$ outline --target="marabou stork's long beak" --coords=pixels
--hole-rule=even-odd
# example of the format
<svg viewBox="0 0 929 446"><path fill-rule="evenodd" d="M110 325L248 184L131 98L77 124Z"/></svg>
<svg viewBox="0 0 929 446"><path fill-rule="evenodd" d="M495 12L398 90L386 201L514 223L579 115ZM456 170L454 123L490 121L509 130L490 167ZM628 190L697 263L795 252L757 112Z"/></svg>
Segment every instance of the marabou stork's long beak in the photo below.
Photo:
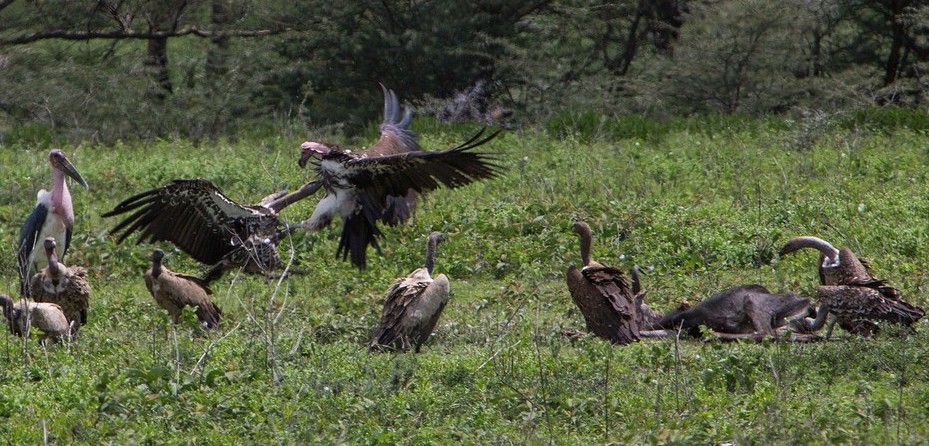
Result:
<svg viewBox="0 0 929 446"><path fill-rule="evenodd" d="M67 158L61 151L54 151L51 157L54 167L61 171L79 183L85 190L89 190L89 186L72 163Z"/></svg>

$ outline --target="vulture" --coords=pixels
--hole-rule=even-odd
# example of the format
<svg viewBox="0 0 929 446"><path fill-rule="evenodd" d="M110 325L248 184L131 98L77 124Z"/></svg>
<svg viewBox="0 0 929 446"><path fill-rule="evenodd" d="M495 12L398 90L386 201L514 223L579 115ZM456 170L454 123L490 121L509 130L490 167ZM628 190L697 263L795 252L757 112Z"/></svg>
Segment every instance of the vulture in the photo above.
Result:
<svg viewBox="0 0 929 446"><path fill-rule="evenodd" d="M188 306L195 307L198 320L208 329L218 328L222 314L221 309L212 302L209 297L212 293L209 287L200 279L196 277L172 272L163 266L162 261L164 253L161 249L154 249L152 257L152 266L144 275L146 285L157 304L169 312L173 323L177 324L184 307Z"/></svg>
<svg viewBox="0 0 929 446"><path fill-rule="evenodd" d="M900 292L885 281L875 278L868 263L861 260L848 248L837 249L831 244L820 238L806 236L793 238L780 250L782 256L803 248L813 248L820 252L819 266L820 286L817 293L819 298L819 307L815 320L802 320L797 326L801 331L816 331L822 328L830 314L835 316L827 328L826 339L830 337L835 324L852 333L864 335L870 335L876 331L877 327L874 321L883 321L910 326L925 315L925 310L900 300Z"/></svg>
<svg viewBox="0 0 929 446"><path fill-rule="evenodd" d="M445 274L441 274L433 280L432 276L437 246L445 238L441 232L433 232L428 238L424 267L416 269L406 277L397 279L388 291L383 310L380 325L369 346L372 351L394 350L407 351L412 345L419 354L422 345L429 337L449 299L449 281Z"/></svg>
<svg viewBox="0 0 929 446"><path fill-rule="evenodd" d="M321 186L316 182L309 183L299 190L285 196L280 193L266 197L257 205L241 205L230 199L210 181L203 179L178 179L165 186L131 196L102 216L107 217L129 214L110 231L111 235L118 234L117 243L138 232L137 244L145 242L169 241L196 260L210 267L203 279L208 283L218 279L226 270L243 267L244 272L268 276L271 271L283 269L284 264L277 250L278 241L291 233L288 226L281 222L277 214L287 206L315 192Z"/></svg>
<svg viewBox="0 0 929 446"><path fill-rule="evenodd" d="M87 312L89 304L90 286L86 278L86 269L79 267L68 267L59 263L56 251L56 241L52 236L44 240L45 253L48 261L46 268L32 276L30 287L33 299L37 302L44 302L56 304L61 307L69 322L75 322L75 326L87 324Z"/></svg>
<svg viewBox="0 0 929 446"><path fill-rule="evenodd" d="M407 108L401 116L396 94L384 87L384 120L380 127L380 138L374 145L364 150L354 151L327 143L308 141L302 144L298 165L304 169L311 160L326 194L318 203L310 218L302 224L306 230L318 230L328 225L337 214L342 218L342 231L336 255L344 260L349 257L352 264L361 269L366 266L368 245L379 251L378 239L382 236L378 222L395 225L409 218L416 196L442 187L457 188L478 180L493 178L500 170L494 162L493 155L472 150L494 138L500 130L486 135L483 129L462 144L446 150L426 151L419 146L417 135L409 129L413 113Z"/></svg>
<svg viewBox="0 0 929 446"><path fill-rule="evenodd" d="M636 321L640 331L651 330L654 325L662 318L662 315L654 310L648 305L644 303L647 292L642 289L640 277L642 271L638 266L634 266L630 272L631 280L631 290L634 297L636 312Z"/></svg>
<svg viewBox="0 0 929 446"><path fill-rule="evenodd" d="M65 177L71 177L86 189L90 189L87 183L61 150L51 150L48 157L52 172L52 192L41 189L37 195L37 203L21 228L19 238L17 256L21 296L29 297L29 282L32 275L46 265L46 258L43 254L42 244L46 238L51 237L57 241L56 251L59 259L64 259L70 245L75 217L71 196Z"/></svg>
<svg viewBox="0 0 929 446"><path fill-rule="evenodd" d="M620 270L602 264L591 259L592 230L585 222L576 222L573 227L580 238L582 265L580 271L573 265L567 270L567 285L573 300L583 314L588 330L597 336L608 340L615 344L622 345L638 341L639 335L638 318L635 303L636 297L627 284Z"/></svg>
<svg viewBox="0 0 929 446"><path fill-rule="evenodd" d="M28 337L33 326L44 333L42 340L59 340L69 337L71 331L71 327L61 307L54 303L21 301L14 303L10 297L5 295L0 295L0 304L3 308L3 313L12 334L23 337Z"/></svg>

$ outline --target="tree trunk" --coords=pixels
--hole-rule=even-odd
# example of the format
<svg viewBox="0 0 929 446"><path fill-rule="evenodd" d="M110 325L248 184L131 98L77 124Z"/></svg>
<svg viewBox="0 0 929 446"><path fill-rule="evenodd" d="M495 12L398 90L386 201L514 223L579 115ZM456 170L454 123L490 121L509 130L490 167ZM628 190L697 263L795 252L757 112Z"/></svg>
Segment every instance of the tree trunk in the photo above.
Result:
<svg viewBox="0 0 929 446"><path fill-rule="evenodd" d="M228 68L227 63L229 48L229 36L219 35L211 38L211 44L207 55L206 70L209 81L212 86L218 85L223 75L227 74ZM224 30L230 19L230 6L227 0L212 0L211 5L211 24L214 31Z"/></svg>
<svg viewBox="0 0 929 446"><path fill-rule="evenodd" d="M153 81L150 93L155 99L162 101L173 92L173 88L168 71L168 66L167 47L168 41L166 37L148 39L147 45L148 53L145 64Z"/></svg>
<svg viewBox="0 0 929 446"><path fill-rule="evenodd" d="M885 66L884 84L888 85L896 81L899 72L901 59L901 53L906 36L905 25L902 21L903 17L904 1L900 0L895 0L890 3L891 12L892 41L890 51Z"/></svg>

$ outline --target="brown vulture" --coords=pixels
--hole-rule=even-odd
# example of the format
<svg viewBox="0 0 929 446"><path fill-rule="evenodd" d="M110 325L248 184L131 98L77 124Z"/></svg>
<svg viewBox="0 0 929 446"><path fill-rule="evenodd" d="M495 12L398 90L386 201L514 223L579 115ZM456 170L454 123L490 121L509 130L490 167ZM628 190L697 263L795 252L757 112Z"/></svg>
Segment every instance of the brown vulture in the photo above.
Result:
<svg viewBox="0 0 929 446"><path fill-rule="evenodd" d="M60 306L69 322L73 322L77 325L83 325L87 323L87 314L91 289L86 277L86 269L79 267L68 267L59 263L56 251L56 241L52 236L44 240L44 247L47 259L47 266L32 277L30 286L32 297L36 302L46 302L56 304Z"/></svg>
<svg viewBox="0 0 929 446"><path fill-rule="evenodd" d="M796 326L802 331L815 331L821 328L830 314L835 316L827 329L826 338L830 337L836 322L845 330L855 334L870 335L878 329L873 321L883 321L910 326L926 314L924 310L901 300L899 291L882 280L875 278L868 263L861 260L848 248L837 249L821 238L807 236L792 238L780 251L781 256L803 248L812 248L820 251L819 272L821 286L818 291L819 307L815 320L806 319Z"/></svg>
<svg viewBox="0 0 929 446"><path fill-rule="evenodd" d="M44 333L42 341L50 340L60 340L69 337L71 332L71 327L61 307L54 303L30 302L23 300L14 303L10 297L5 295L0 295L0 305L3 309L3 313L12 334L23 337L28 337L33 326Z"/></svg>
<svg viewBox="0 0 929 446"><path fill-rule="evenodd" d="M406 351L412 346L418 354L423 343L428 339L449 299L449 280L443 273L433 280L432 274L437 246L444 238L442 232L432 232L427 241L427 247L424 267L415 270L405 278L397 279L388 291L383 310L380 325L370 344L370 350L375 351L391 350Z"/></svg>
<svg viewBox="0 0 929 446"><path fill-rule="evenodd" d="M326 194L318 203L312 215L303 225L307 230L317 230L328 225L336 215L342 216L343 224L337 255L344 259L349 257L354 266L365 268L368 245L378 250L378 238L382 235L377 222L395 225L408 219L415 204L416 195L425 193L441 187L456 188L478 180L494 177L500 168L493 163L494 156L472 150L494 138L500 131L485 135L484 129L460 145L443 151L425 151L419 145L417 135L409 129L412 113L408 108L401 114L396 94L384 87L384 119L380 127L380 139L372 146L363 150L354 151L331 144L309 141L302 143L299 165L305 168L311 159Z"/></svg>
<svg viewBox="0 0 929 446"><path fill-rule="evenodd" d="M208 286L200 279L196 277L172 272L163 266L162 261L164 255L163 251L157 249L153 251L151 268L144 275L145 283L157 304L168 311L173 323L177 324L184 307L189 306L194 307L199 321L208 329L218 328L222 313L221 309L212 302L209 297L212 293Z"/></svg>
<svg viewBox="0 0 929 446"><path fill-rule="evenodd" d="M583 315L588 330L597 336L621 345L639 341L639 329L637 319L636 298L626 282L621 271L592 260L590 252L592 240L592 231L585 222L576 222L573 227L579 236L581 244L581 254L583 265L580 271L572 265L567 272L567 283L572 299Z"/></svg>
<svg viewBox="0 0 929 446"><path fill-rule="evenodd" d="M277 250L277 243L291 232L277 215L283 208L315 192L320 187L318 182L309 183L299 190L285 196L279 193L265 198L257 205L241 205L227 197L210 181L203 179L177 179L166 186L146 191L128 198L102 216L109 217L131 213L111 230L109 234L119 234L117 242L121 242L134 233L140 233L136 243L169 241L196 260L211 267L203 279L208 282L218 279L226 270L238 267L249 273L265 275L285 267Z"/></svg>

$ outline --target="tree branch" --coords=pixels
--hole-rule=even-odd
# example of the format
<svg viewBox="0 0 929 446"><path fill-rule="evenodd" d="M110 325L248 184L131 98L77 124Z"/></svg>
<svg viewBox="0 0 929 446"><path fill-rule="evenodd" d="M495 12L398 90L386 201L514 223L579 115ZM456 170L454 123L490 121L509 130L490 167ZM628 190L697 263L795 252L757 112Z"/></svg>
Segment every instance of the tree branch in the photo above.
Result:
<svg viewBox="0 0 929 446"><path fill-rule="evenodd" d="M52 30L39 32L10 38L0 38L0 45L17 45L26 44L42 40L55 39L78 41L83 41L97 39L152 39L187 36L194 36L204 38L229 37L261 37L281 34L291 30L288 29L242 30L226 30L220 31L202 30L194 26L190 26L173 31L153 31L143 32L120 30L94 31Z"/></svg>

